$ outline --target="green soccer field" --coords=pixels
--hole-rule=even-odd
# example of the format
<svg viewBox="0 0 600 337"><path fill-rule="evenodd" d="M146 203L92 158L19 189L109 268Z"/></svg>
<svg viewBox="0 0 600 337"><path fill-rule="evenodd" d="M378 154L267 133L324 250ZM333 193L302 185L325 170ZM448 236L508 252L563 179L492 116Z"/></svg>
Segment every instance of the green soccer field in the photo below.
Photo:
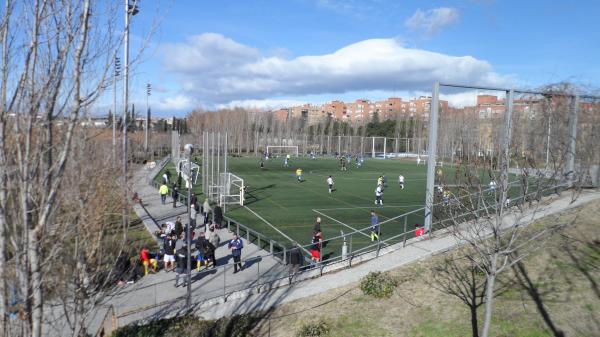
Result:
<svg viewBox="0 0 600 337"><path fill-rule="evenodd" d="M256 157L228 157L228 170L244 179L247 190L244 207L228 204L226 216L257 231L287 247L291 246L294 241L307 246L311 240L316 216L321 217L324 239L327 243L323 250L323 259L339 256L341 252L342 240L327 240L342 234L369 227L371 209L378 214L381 225L382 240L414 229L416 223L423 224L424 211L420 210L403 218L398 216L422 208L425 203L426 165L417 166L415 160L396 160L366 159L361 167L357 167L354 161L348 164L347 171L341 171L339 160L332 158L292 158L289 167L284 167L284 158L276 158L264 161L265 169L260 169L260 159ZM372 243L369 229L347 238L352 252ZM377 179L383 173L388 180L383 196L384 206L374 205ZM450 185L454 183L455 169L443 166L444 183ZM330 174L335 182L333 193L329 194L326 180ZM295 172L298 167L303 170L303 182L298 182ZM401 173L405 178L405 186L403 190L399 187L398 177ZM480 176L482 184L487 185L489 180L482 169ZM193 187L197 194L201 194L201 186L197 185ZM519 195L519 190L510 190L513 196ZM399 237L388 244L402 241L403 237ZM170 163L165 169L175 170ZM410 232L406 238L413 237ZM160 179L161 172L155 179ZM434 209L434 214L440 213Z"/></svg>
<svg viewBox="0 0 600 337"><path fill-rule="evenodd" d="M340 170L339 161L332 158L291 158L290 167L284 167L282 158L265 161L265 170L260 169L260 160L256 158L231 158L228 163L230 172L242 177L248 188L245 201L245 207L230 206L226 215L248 226L285 245L291 244L291 240L303 244L310 243L316 217L320 216L322 220L322 229L325 240L339 235L368 227L370 223L370 211L375 209L381 222L422 207L425 199L426 165L417 166L415 161L367 159L359 169L353 161L345 172ZM404 219L386 222L381 228L383 238L404 232ZM387 187L384 191L383 206L374 205L377 178L383 174L387 177ZM352 244L355 250L371 242L368 232L353 235ZM340 251L341 240L330 241L325 249L324 258L328 254L336 255ZM418 212L408 218L407 223L408 229L414 228L414 223L422 223L424 212ZM326 180L329 175L333 177L335 184L333 193L329 194ZM296 168L302 168L304 181L298 182L295 175ZM398 182L399 173L405 176L405 190L400 189Z"/></svg>

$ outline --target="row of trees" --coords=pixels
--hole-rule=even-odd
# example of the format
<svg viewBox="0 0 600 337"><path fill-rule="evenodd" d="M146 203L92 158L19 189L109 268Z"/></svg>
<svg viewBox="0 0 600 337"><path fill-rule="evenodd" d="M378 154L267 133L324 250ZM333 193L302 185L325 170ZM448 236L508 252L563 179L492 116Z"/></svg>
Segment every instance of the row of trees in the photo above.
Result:
<svg viewBox="0 0 600 337"><path fill-rule="evenodd" d="M116 31L116 20L122 18L123 2L80 0L51 1L35 0L29 1L5 0L0 18L0 291L0 336L26 336L61 335L84 336L89 319L103 298L104 290L115 278L115 262L123 251L129 248L127 235L128 223L122 225L120 211L125 205L126 186L115 178L115 163L121 160L113 154L110 135L82 127L81 118L84 111L88 111L113 81L111 77L115 53L123 36Z"/></svg>

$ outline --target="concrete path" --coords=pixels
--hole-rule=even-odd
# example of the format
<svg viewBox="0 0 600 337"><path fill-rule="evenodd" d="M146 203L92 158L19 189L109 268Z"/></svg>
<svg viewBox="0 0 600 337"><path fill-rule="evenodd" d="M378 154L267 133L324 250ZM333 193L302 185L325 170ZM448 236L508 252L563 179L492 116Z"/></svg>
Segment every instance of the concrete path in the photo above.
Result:
<svg viewBox="0 0 600 337"><path fill-rule="evenodd" d="M243 271L234 274L233 265L226 265L233 262L227 244L234 236L226 229L220 229L218 233L222 241L216 252L217 263L220 267L197 272L195 268L195 260L193 260L192 283L192 299L194 303L201 303L212 298L219 298L224 295L281 277L286 275L287 268L271 256L261 257L269 254L257 246L244 240L245 247L242 251ZM177 302L186 296L186 287L174 287L176 272L159 271L155 274L150 274L135 283L122 286L103 305L107 306L112 305L119 320L119 327L144 317L150 313L157 313L169 306L171 302ZM162 205L158 191L148 184L148 176L151 172L143 168L136 172L134 176L133 187L142 201L143 205L135 204L134 209L152 236L162 223L169 221L175 222L177 216L181 216L183 224L187 223L187 207L178 203L176 208L172 208L172 199L168 196L166 205ZM200 230L196 230L196 237L198 237ZM162 241L156 240L162 247Z"/></svg>

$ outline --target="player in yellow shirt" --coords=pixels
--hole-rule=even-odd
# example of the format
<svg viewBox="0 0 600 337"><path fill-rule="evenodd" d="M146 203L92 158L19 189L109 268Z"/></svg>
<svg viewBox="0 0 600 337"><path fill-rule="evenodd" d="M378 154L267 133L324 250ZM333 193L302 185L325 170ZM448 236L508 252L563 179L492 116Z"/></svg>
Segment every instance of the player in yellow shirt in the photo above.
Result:
<svg viewBox="0 0 600 337"><path fill-rule="evenodd" d="M296 174L298 181L298 182L302 182L303 180L302 174L302 170L303 169L299 168L296 170Z"/></svg>

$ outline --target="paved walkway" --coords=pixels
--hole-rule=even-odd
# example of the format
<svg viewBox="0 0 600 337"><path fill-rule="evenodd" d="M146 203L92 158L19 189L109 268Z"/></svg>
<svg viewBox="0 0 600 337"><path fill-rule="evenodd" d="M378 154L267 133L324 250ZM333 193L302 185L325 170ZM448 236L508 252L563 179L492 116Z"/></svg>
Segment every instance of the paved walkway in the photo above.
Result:
<svg viewBox="0 0 600 337"><path fill-rule="evenodd" d="M244 240L245 247L242 251L244 270L234 275L232 265L223 266L233 262L227 244L234 236L226 229L220 229L218 233L222 241L216 252L217 264L222 267L211 269L198 273L194 268L192 272L192 297L194 302L198 303L256 285L286 275L287 268L271 256L260 258L268 253L257 246ZM167 272L163 270L155 274L150 274L134 284L126 285L117 290L105 305L112 305L119 319L119 327L138 319L146 317L149 312L157 313L169 307L171 303L180 301L186 294L186 287L174 287L176 272ZM150 233L154 233L163 222L170 221L175 222L176 216L181 216L184 224L187 222L187 207L178 203L176 208L172 208L172 200L169 196L165 205L161 204L160 197L157 190L148 184L148 176L151 172L143 168L136 172L133 183L134 189L142 200L143 205L135 205L134 209ZM196 230L197 238L200 230ZM192 266L195 267L195 259ZM135 314L139 312L144 314Z"/></svg>

